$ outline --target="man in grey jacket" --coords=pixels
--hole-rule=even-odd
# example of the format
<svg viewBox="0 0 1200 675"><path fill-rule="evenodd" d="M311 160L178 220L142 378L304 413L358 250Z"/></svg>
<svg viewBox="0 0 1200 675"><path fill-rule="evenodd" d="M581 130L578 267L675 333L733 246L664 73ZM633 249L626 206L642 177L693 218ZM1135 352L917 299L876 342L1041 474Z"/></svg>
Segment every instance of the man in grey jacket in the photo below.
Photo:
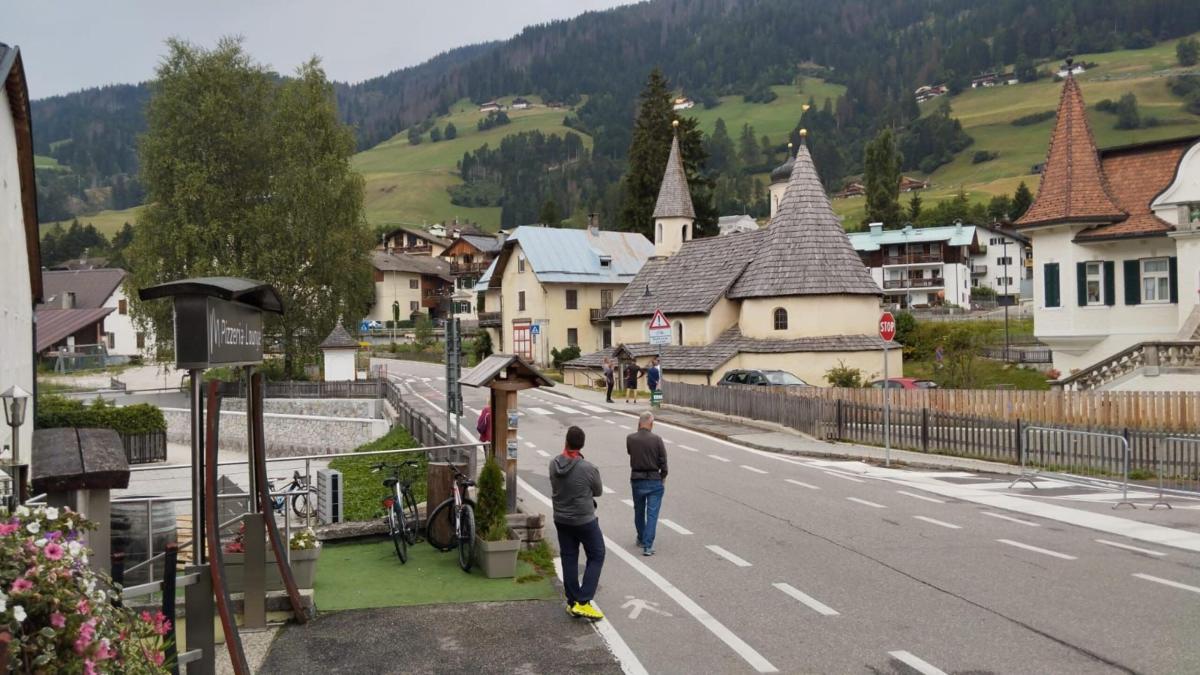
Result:
<svg viewBox="0 0 1200 675"><path fill-rule="evenodd" d="M627 452L630 458L631 476L631 485L634 503L635 527L637 535L637 545L642 548L644 557L655 554L654 545L658 516L664 491L664 482L668 472L667 457L663 440L651 431L654 420L652 413L646 412L639 417L638 430L627 437Z"/></svg>
<svg viewBox="0 0 1200 675"><path fill-rule="evenodd" d="M585 434L578 426L568 428L564 452L550 461L549 475L552 491L553 517L558 536L568 610L571 615L592 620L604 619L604 615L592 603L597 587L605 555L604 539L595 514L595 498L602 495L602 484L599 471L594 465L583 458L581 451L585 442ZM579 548L582 544L586 557L586 564L581 584L578 573Z"/></svg>

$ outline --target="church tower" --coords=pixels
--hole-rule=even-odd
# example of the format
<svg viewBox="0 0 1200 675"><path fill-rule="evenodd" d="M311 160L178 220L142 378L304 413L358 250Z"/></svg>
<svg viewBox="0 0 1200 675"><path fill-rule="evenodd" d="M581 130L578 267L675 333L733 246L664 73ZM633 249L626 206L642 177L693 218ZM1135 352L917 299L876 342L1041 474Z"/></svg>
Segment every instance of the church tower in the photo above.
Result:
<svg viewBox="0 0 1200 675"><path fill-rule="evenodd" d="M692 239L695 220L695 213L682 161L678 136L678 120L672 122L675 131L670 152L653 215L655 255L659 257L668 257L679 251L683 243Z"/></svg>

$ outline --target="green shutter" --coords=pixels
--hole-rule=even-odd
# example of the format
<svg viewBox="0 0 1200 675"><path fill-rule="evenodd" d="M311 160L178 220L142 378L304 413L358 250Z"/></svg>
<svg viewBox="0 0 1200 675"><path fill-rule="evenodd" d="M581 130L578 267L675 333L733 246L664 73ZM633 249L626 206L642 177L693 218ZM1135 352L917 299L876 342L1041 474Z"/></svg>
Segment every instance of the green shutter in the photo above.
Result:
<svg viewBox="0 0 1200 675"><path fill-rule="evenodd" d="M1136 305L1140 304L1141 290L1140 286L1141 282L1140 277L1140 262L1137 260L1124 260L1123 266L1125 297L1125 305Z"/></svg>
<svg viewBox="0 0 1200 675"><path fill-rule="evenodd" d="M1086 263L1080 261L1077 265L1077 301L1079 306L1087 306L1086 283Z"/></svg>
<svg viewBox="0 0 1200 675"><path fill-rule="evenodd" d="M1115 305L1115 261L1104 261L1103 266L1103 300L1105 305L1110 306Z"/></svg>
<svg viewBox="0 0 1200 675"><path fill-rule="evenodd" d="M1047 263L1043 265L1044 277L1044 285L1045 307L1061 307L1060 294L1059 263Z"/></svg>
<svg viewBox="0 0 1200 675"><path fill-rule="evenodd" d="M1176 256L1169 257L1169 275L1170 297L1170 303L1179 303L1178 280L1178 265Z"/></svg>

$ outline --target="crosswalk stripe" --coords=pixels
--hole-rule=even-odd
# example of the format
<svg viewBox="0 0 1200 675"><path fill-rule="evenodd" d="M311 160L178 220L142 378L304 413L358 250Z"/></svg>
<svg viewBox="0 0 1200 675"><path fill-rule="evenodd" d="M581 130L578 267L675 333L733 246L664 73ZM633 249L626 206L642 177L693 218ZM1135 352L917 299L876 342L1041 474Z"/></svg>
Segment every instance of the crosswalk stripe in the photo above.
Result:
<svg viewBox="0 0 1200 675"><path fill-rule="evenodd" d="M564 413L569 414L573 414L578 415L583 414L579 411L569 407L560 405L554 405L553 407L557 410Z"/></svg>
<svg viewBox="0 0 1200 675"><path fill-rule="evenodd" d="M542 408L536 407L527 408L528 411L536 413L540 415L550 415L553 413L550 411Z"/></svg>

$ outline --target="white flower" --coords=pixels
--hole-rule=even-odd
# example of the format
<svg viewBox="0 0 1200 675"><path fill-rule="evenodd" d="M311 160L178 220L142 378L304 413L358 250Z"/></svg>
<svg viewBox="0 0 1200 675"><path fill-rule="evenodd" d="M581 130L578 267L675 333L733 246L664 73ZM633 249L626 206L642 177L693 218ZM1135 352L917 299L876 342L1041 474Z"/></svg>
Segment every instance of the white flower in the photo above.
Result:
<svg viewBox="0 0 1200 675"><path fill-rule="evenodd" d="M45 509L45 517L49 520L57 520L59 516L59 512L57 508L53 507L49 507Z"/></svg>
<svg viewBox="0 0 1200 675"><path fill-rule="evenodd" d="M14 617L18 623L23 622L27 617L26 611L23 606L19 605L14 605L12 612Z"/></svg>
<svg viewBox="0 0 1200 675"><path fill-rule="evenodd" d="M68 519L65 524L67 529L69 530L74 529L73 519Z"/></svg>
<svg viewBox="0 0 1200 675"><path fill-rule="evenodd" d="M23 505L18 507L14 512L16 516L23 518L29 516L31 512L27 507Z"/></svg>
<svg viewBox="0 0 1200 675"><path fill-rule="evenodd" d="M79 555L83 548L81 544L77 541L72 541L68 543L67 548L70 556L75 557Z"/></svg>
<svg viewBox="0 0 1200 675"><path fill-rule="evenodd" d="M34 521L27 524L26 528L30 534L36 534L40 531L41 527L39 522Z"/></svg>
<svg viewBox="0 0 1200 675"><path fill-rule="evenodd" d="M42 538L35 541L34 545L40 548L45 546L48 542L48 540L44 538Z"/></svg>
<svg viewBox="0 0 1200 675"><path fill-rule="evenodd" d="M6 610L7 597L5 593L0 589L0 614L3 614Z"/></svg>
<svg viewBox="0 0 1200 675"><path fill-rule="evenodd" d="M93 579L89 579L85 585L86 593L91 594L95 589L95 582Z"/></svg>

